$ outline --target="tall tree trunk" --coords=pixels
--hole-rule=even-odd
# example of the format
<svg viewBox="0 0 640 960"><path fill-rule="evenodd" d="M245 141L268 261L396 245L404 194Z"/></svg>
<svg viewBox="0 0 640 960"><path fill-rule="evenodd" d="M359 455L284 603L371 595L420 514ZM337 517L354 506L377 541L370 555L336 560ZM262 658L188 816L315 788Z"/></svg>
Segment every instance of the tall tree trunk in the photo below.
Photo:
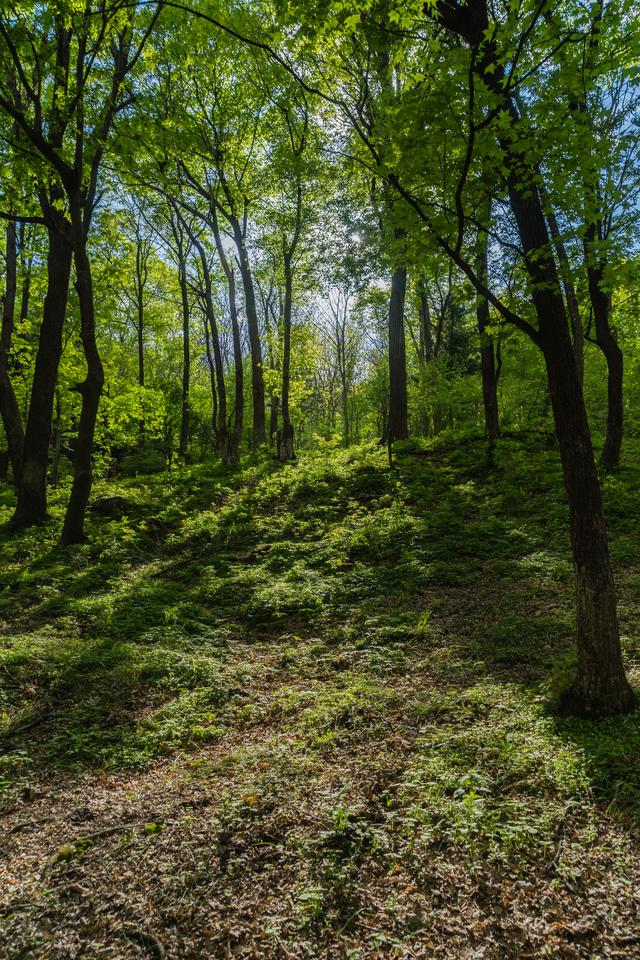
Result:
<svg viewBox="0 0 640 960"><path fill-rule="evenodd" d="M552 258L540 252L548 249L549 238L539 193L531 182L521 180L522 157L510 140L504 144L510 161L509 196L525 254L539 328L541 347L544 355L570 513L576 592L578 672L575 682L564 698L564 709L587 716L613 715L633 709L634 696L625 674L619 640L615 591L610 561L603 508L583 394L570 335L558 276Z"/></svg>
<svg viewBox="0 0 640 960"><path fill-rule="evenodd" d="M266 430L265 399L262 352L253 280L247 251L241 226L238 220L234 217L232 223L234 238L238 252L238 258L243 286L245 309L246 314L251 352L253 419L253 444L256 448L266 442Z"/></svg>
<svg viewBox="0 0 640 960"><path fill-rule="evenodd" d="M290 387L291 341L292 301L292 268L290 256L285 252L284 263L285 284L283 310L283 341L281 405L282 415L282 429L279 436L278 449L278 460L285 461L295 459L294 438L294 430L290 417L289 399Z"/></svg>
<svg viewBox="0 0 640 960"><path fill-rule="evenodd" d="M493 338L487 331L490 321L490 312L488 300L477 292L476 299L476 312L480 341L481 370L485 428L485 436L490 441L497 439L500 434L497 390L498 380ZM486 286L488 280L488 232L479 230L477 240L477 275ZM487 228L491 215L491 205L489 201L487 215Z"/></svg>
<svg viewBox="0 0 640 960"><path fill-rule="evenodd" d="M580 382L583 383L584 375L584 335L577 296L571 276L569 258L562 238L554 211L549 209L547 213L547 219L560 267L560 274L571 324L574 353ZM541 193L542 200L545 201L545 194Z"/></svg>
<svg viewBox="0 0 640 960"><path fill-rule="evenodd" d="M430 362L433 358L434 353L433 332L430 309L429 305L426 285L424 279L420 279L418 287L420 314L420 358L422 362Z"/></svg>
<svg viewBox="0 0 640 960"><path fill-rule="evenodd" d="M519 135L520 118L510 95L505 93L505 72L490 30L486 0L471 0L463 7L452 7L444 0L435 7L445 25L465 38L476 50L475 70L503 108L509 127L499 140L508 174L509 198L523 249L538 326L536 340L544 355L569 507L576 590L578 670L575 681L563 699L563 709L589 717L613 715L634 709L635 699L624 670L619 639L615 595L601 495L582 390L557 270L549 246L550 239L537 183L537 171L529 158L530 131L521 141Z"/></svg>
<svg viewBox="0 0 640 960"><path fill-rule="evenodd" d="M392 278L388 320L389 356L389 413L386 438L387 442L406 439L408 434L406 350L404 323L404 310L407 276L407 272L404 266L394 268Z"/></svg>
<svg viewBox="0 0 640 960"><path fill-rule="evenodd" d="M186 462L189 438L190 416L190 371L191 365L190 342L190 314L187 283L186 262L182 249L179 253L179 284L181 293L182 317L183 360L182 375L181 414L181 424L178 457Z"/></svg>
<svg viewBox="0 0 640 960"><path fill-rule="evenodd" d="M138 368L138 384L143 389L145 385L145 369L144 346L144 310L140 302L138 305L138 314L136 326L137 338ZM141 421L141 431L144 432L144 417Z"/></svg>
<svg viewBox="0 0 640 960"><path fill-rule="evenodd" d="M422 369L426 371L427 364L432 361L434 353L433 330L426 283L422 277L418 283L419 317L419 358ZM432 419L426 406L424 406L421 418L421 432L424 437L430 436L432 432Z"/></svg>
<svg viewBox="0 0 640 960"><path fill-rule="evenodd" d="M233 430L229 431L230 424L226 423L227 437L227 460L235 464L239 459L242 437L244 409L244 373L237 304L235 273L225 253L218 221L216 205L212 203L210 207L210 224L212 228L218 256L227 281L229 302L229 309L232 328L232 338L234 362L235 384L235 401Z"/></svg>
<svg viewBox="0 0 640 960"><path fill-rule="evenodd" d="M223 360L219 333L213 303L211 276L205 248L195 235L191 236L199 253L203 274L204 288L205 314L210 333L213 357L209 356L209 361L212 371L212 390L215 382L217 390L217 398L214 391L214 404L217 409L214 427L217 451L226 462L230 457L228 428L227 421L227 402ZM207 348L209 352L209 342L207 338Z"/></svg>
<svg viewBox="0 0 640 960"><path fill-rule="evenodd" d="M540 252L548 249L549 240L540 196L530 181L521 179L522 157L510 140L502 143L510 163L509 196L525 254L527 269L532 282L532 296L538 320L541 348L544 355L570 513L576 592L578 670L575 682L564 698L564 709L587 716L614 715L634 708L634 696L625 674L619 641L615 591L609 555L604 514L585 405L558 276L552 258Z"/></svg>
<svg viewBox="0 0 640 960"><path fill-rule="evenodd" d="M137 289L136 306L137 311L136 324L137 347L138 361L138 384L141 390L141 395L140 399L141 407L141 411L139 423L139 428L140 446L144 445L145 425L143 392L145 385L145 366L144 343L144 312L143 289Z"/></svg>
<svg viewBox="0 0 640 960"><path fill-rule="evenodd" d="M216 379L214 359L212 353L210 327L206 310L203 314L203 322L205 337L205 344L207 361L210 377L210 383L212 399L212 415L211 420L214 449L217 453L219 447L218 438L218 398L216 388Z"/></svg>
<svg viewBox="0 0 640 960"><path fill-rule="evenodd" d="M76 287L79 304L82 346L87 368L85 379L75 389L80 393L82 400L77 439L73 462L73 480L71 493L67 508L61 536L61 543L65 545L81 543L84 539L84 521L93 481L93 467L92 462L97 415L104 382L104 372L97 345L95 325L95 310L90 261L87 253L85 232L82 221L82 205L79 201L77 209L71 208L71 213L74 232L74 261L76 273Z"/></svg>
<svg viewBox="0 0 640 960"><path fill-rule="evenodd" d="M61 401L59 388L56 386L55 395L55 410L54 435L54 451L51 472L51 485L55 490L58 486L59 478L59 469L62 450L62 420Z"/></svg>
<svg viewBox="0 0 640 960"><path fill-rule="evenodd" d="M233 269L231 269L228 278L230 313L231 320L235 378L235 400L233 433L230 448L230 461L237 462L239 458L242 439L244 412L244 371L237 306L235 276Z"/></svg>
<svg viewBox="0 0 640 960"><path fill-rule="evenodd" d="M47 516L47 474L54 394L62 348L62 335L67 306L72 256L71 243L53 226L48 226L47 287L39 336L29 408L24 438L23 457L16 509L12 522L17 526L29 526L44 521Z"/></svg>
<svg viewBox="0 0 640 960"><path fill-rule="evenodd" d="M343 430L345 447L349 447L351 440L351 427L349 405L349 389L346 374L341 373L341 400L343 419Z"/></svg>
<svg viewBox="0 0 640 960"><path fill-rule="evenodd" d="M623 406L623 355L610 324L610 296L603 290L604 268L602 262L594 255L592 248L595 238L595 227L589 226L585 239L585 260L587 267L589 293L595 323L596 341L605 358L607 365L607 424L605 441L601 456L601 463L606 472L612 472L618 469L623 436L624 411Z"/></svg>
<svg viewBox="0 0 640 960"><path fill-rule="evenodd" d="M280 398L274 390L271 395L270 404L269 435L270 442L274 442L277 436L278 430L279 409L280 405Z"/></svg>
<svg viewBox="0 0 640 960"><path fill-rule="evenodd" d="M31 287L31 275L33 259L32 252L25 256L25 246L27 242L26 236L25 225L21 223L20 228L20 238L19 242L20 250L20 265L21 281L22 285L21 289L19 319L20 324L27 320L29 308Z"/></svg>
<svg viewBox="0 0 640 960"><path fill-rule="evenodd" d="M14 323L17 288L17 239L15 222L9 221L6 228L6 265L5 288L2 303L2 316L0 332L0 411L7 441L8 452L13 474L14 484L18 484L21 474L24 433L18 403L9 372L9 362Z"/></svg>

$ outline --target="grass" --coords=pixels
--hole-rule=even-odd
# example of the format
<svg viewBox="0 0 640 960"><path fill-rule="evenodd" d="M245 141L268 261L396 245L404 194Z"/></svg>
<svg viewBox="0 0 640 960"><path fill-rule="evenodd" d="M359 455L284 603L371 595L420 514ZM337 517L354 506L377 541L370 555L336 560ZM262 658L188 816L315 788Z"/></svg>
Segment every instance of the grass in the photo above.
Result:
<svg viewBox="0 0 640 960"><path fill-rule="evenodd" d="M10 814L27 792L62 784L72 793L112 774L145 783L170 768L175 783L198 784L214 809L217 867L195 866L156 882L167 885L164 898L191 896L217 872L236 892L277 867L282 901L263 900L263 927L276 957L278 944L307 943L305 955L365 957L428 943L425 899L443 890L444 864L455 863L478 885L489 871L548 871L554 885L589 886L594 858L609 863L613 876L627 877L640 816L640 720L638 715L596 724L554 717L552 701L571 669L573 614L567 514L556 452L531 437L499 441L491 464L482 442L399 444L392 468L377 445L305 456L294 466L249 459L237 473L211 464L165 475L98 484L88 543L71 551L56 544L65 491L52 495L52 523L18 535L3 533L0 590L0 793ZM640 676L639 451L629 442L622 471L603 483L627 664L636 683ZM161 818L126 844L157 845L154 857L177 857L186 833L168 850ZM94 870L95 845L70 839L56 862ZM526 935L512 934L500 956L517 955ZM126 501L126 516L109 516L109 496ZM10 517L11 493L0 498L0 519ZM373 911L382 917L375 936L367 926Z"/></svg>

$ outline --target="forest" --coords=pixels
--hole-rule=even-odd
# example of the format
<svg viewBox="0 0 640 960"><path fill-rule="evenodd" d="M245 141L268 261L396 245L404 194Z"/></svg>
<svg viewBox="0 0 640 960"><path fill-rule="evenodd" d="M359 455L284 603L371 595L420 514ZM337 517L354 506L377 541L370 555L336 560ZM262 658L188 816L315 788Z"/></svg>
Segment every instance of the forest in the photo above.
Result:
<svg viewBox="0 0 640 960"><path fill-rule="evenodd" d="M231 960L374 960L640 957L640 116L640 10L629 0L0 0L0 960Z"/></svg>

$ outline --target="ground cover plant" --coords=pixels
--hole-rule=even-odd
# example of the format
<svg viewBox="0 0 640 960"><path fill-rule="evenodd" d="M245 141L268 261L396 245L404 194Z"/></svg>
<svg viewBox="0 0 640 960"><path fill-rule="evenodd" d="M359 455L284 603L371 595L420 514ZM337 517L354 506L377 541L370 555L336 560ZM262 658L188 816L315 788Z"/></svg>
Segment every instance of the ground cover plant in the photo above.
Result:
<svg viewBox="0 0 640 960"><path fill-rule="evenodd" d="M556 716L553 702L571 674L573 619L569 549L557 451L535 436L499 440L489 464L484 442L416 441L397 448L391 467L385 450L374 444L302 458L296 466L250 460L238 471L207 465L116 485L126 509L116 518L105 512L115 487L105 482L96 492L89 542L74 550L56 545L56 520L32 533L4 536L2 635L3 950L5 956L352 956L635 956L639 944L637 916L640 722L637 714L600 723ZM606 502L626 505L611 512L610 532L621 602L621 632L630 676L637 679L640 647L635 539L638 535L637 468L626 467L604 486Z"/></svg>

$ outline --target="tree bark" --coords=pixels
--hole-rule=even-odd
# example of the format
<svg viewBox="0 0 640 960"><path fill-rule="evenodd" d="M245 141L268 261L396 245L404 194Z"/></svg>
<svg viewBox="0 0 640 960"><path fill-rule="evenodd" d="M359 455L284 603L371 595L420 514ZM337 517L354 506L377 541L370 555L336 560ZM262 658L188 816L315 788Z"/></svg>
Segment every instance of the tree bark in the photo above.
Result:
<svg viewBox="0 0 640 960"><path fill-rule="evenodd" d="M389 360L389 412L386 437L387 443L408 438L407 382L405 333L404 328L404 311L407 277L407 272L404 266L394 268L392 279L388 318Z"/></svg>
<svg viewBox="0 0 640 960"><path fill-rule="evenodd" d="M19 527L31 526L47 519L47 472L54 394L62 348L62 335L67 305L72 256L71 242L54 226L47 226L48 237L47 270L47 286L34 371L31 395L24 439L23 458L16 508L12 523Z"/></svg>
<svg viewBox="0 0 640 960"><path fill-rule="evenodd" d="M229 440L227 420L227 402L223 360L219 334L213 303L211 275L205 249L201 242L194 235L192 238L200 257L203 274L205 313L208 329L210 333L213 356L209 355L209 363L212 370L212 388L214 392L214 404L217 409L214 421L214 430L216 442L216 450L225 462L230 458ZM209 351L209 341L207 337L207 348Z"/></svg>
<svg viewBox="0 0 640 960"><path fill-rule="evenodd" d="M233 216L232 227L235 241L238 252L238 258L243 286L245 308L251 352L253 425L253 444L255 448L266 442L265 391L264 392L263 362L254 286L246 246L239 221Z"/></svg>
<svg viewBox="0 0 640 960"><path fill-rule="evenodd" d="M19 483L22 465L24 434L18 403L9 372L9 362L13 332L17 291L17 238L15 221L8 221L6 229L6 264L5 287L2 305L2 316L0 332L0 411L7 441L8 453L12 468L14 486Z"/></svg>
<svg viewBox="0 0 640 960"><path fill-rule="evenodd" d="M282 428L278 440L278 460L283 461L295 459L294 438L294 430L290 417L289 399L290 387L292 297L292 274L291 259L287 251L285 251L284 264L285 282L283 312L283 340L281 404L282 418Z"/></svg>
<svg viewBox="0 0 640 960"><path fill-rule="evenodd" d="M190 373L191 365L190 342L190 312L188 294L185 252L180 248L178 270L181 295L182 315L182 330L183 352L181 408L181 424L178 456L184 462L187 458L190 422Z"/></svg>
<svg viewBox="0 0 640 960"><path fill-rule="evenodd" d="M212 412L211 421L214 450L218 451L218 399L216 387L216 379L214 359L212 351L210 327L206 310L203 314L203 323L205 338L205 346L208 366L210 377L210 383L212 399Z"/></svg>
<svg viewBox="0 0 640 960"><path fill-rule="evenodd" d="M104 372L96 340L95 313L91 268L86 246L86 239L82 213L83 204L80 199L71 205L71 212L74 241L74 259L81 328L81 339L87 370L84 381L75 387L82 399L77 439L73 462L73 482L61 535L61 544L66 545L81 543L84 539L84 521L93 481L93 469L92 460L96 422L104 381Z"/></svg>
<svg viewBox="0 0 640 960"><path fill-rule="evenodd" d="M278 426L280 402L280 398L275 391L271 394L270 405L269 434L270 443L274 443L276 439L278 431Z"/></svg>
<svg viewBox="0 0 640 960"><path fill-rule="evenodd" d="M235 391L234 421L233 430L229 432L229 423L226 427L228 440L227 447L227 460L231 463L237 463L239 459L242 438L244 407L244 376L242 352L237 307L236 286L235 273L225 253L215 205L212 202L210 210L212 228L218 256L226 278L228 288L229 308L232 330L233 353L234 357Z"/></svg>
<svg viewBox="0 0 640 960"><path fill-rule="evenodd" d="M232 438L230 445L230 461L235 463L239 460L242 437L244 413L244 371L237 306L235 275L232 267L228 276L229 299L234 361L235 381L235 393L234 424Z"/></svg>
<svg viewBox="0 0 640 960"><path fill-rule="evenodd" d="M59 388L56 386L55 395L55 411L56 409L54 428L54 451L51 472L51 485L55 490L58 486L59 478L59 469L62 450L62 421L61 402Z"/></svg>
<svg viewBox="0 0 640 960"><path fill-rule="evenodd" d="M498 379L493 338L487 331L490 321L490 312L488 300L478 292L476 298L476 312L480 341L481 370L485 429L485 436L491 442L500 436L499 419L499 412L497 392ZM477 250L478 254L477 271L479 277L486 285L488 281L488 234L484 231L479 231L477 241ZM487 220L490 220L490 202Z"/></svg>
<svg viewBox="0 0 640 960"><path fill-rule="evenodd" d="M554 211L549 209L547 213L547 219L560 265L560 273L571 324L574 351L579 378L582 385L584 377L584 332L582 326L578 301L574 285L571 278L569 260L565 246L562 238ZM541 194L543 201L545 200L545 195Z"/></svg>
<svg viewBox="0 0 640 960"><path fill-rule="evenodd" d="M523 249L538 326L536 340L544 355L569 507L576 591L578 669L575 681L562 699L561 708L590 718L617 714L632 710L636 702L624 670L619 639L614 583L610 561L601 493L596 470L585 405L557 270L552 256L542 201L536 184L537 172L519 139L519 116L510 95L505 93L505 74L490 32L486 0L471 0L460 8L441 1L436 8L444 25L466 39L477 53L475 70L503 108L509 127L499 140L507 170L509 198Z"/></svg>
<svg viewBox="0 0 640 960"><path fill-rule="evenodd" d="M294 435L294 429L291 421L289 401L290 395L291 341L293 297L293 270L294 258L300 235L302 220L302 184L298 175L296 198L296 212L294 229L289 244L283 236L283 257L285 284L283 308L283 344L281 404L282 414L282 430L279 436L278 449L278 456L281 461L295 460Z"/></svg>
<svg viewBox="0 0 640 960"><path fill-rule="evenodd" d="M148 250L147 243L136 229L136 248L134 284L135 292L137 353L138 359L138 384L141 390L140 400L141 406L141 413L139 423L139 442L141 448L144 444L145 432L144 402L145 372L144 330L145 324L145 310L144 295L148 272L147 262L148 256Z"/></svg>
<svg viewBox="0 0 640 960"><path fill-rule="evenodd" d="M595 323L596 341L605 358L607 365L607 424L605 441L601 456L601 464L606 472L615 472L619 466L624 424L623 389L623 355L610 324L610 297L603 289L604 267L601 261L594 256L592 248L595 238L595 225L588 228L585 238L585 261L587 268L589 294Z"/></svg>

